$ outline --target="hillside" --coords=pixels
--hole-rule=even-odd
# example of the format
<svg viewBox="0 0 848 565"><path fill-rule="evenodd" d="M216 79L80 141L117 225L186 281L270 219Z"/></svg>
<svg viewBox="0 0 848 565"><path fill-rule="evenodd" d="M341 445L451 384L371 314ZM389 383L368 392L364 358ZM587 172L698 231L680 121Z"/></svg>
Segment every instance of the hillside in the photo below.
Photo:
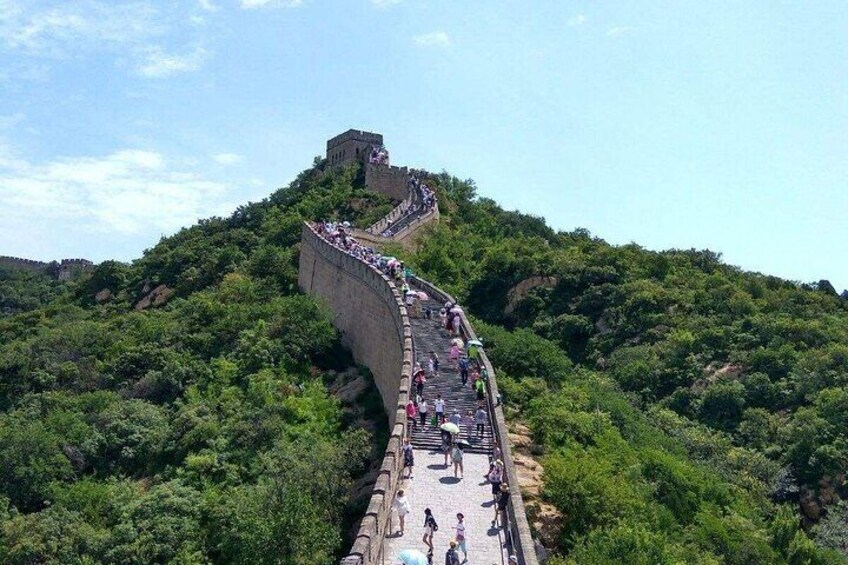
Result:
<svg viewBox="0 0 848 565"><path fill-rule="evenodd" d="M509 421L529 469L538 464L540 488L531 491L530 516L555 563L842 563L845 546L844 473L848 459L848 392L848 307L824 285L804 286L730 267L709 251L648 252L634 245L614 247L582 230L557 233L538 218L502 210L495 202L477 197L474 184L443 173L433 178L443 218L414 252L392 249L425 277L456 295L468 309L496 367ZM24 312L0 319L0 486L0 561L7 563L332 563L345 546L344 535L360 513L352 486L366 474L368 445L379 452L385 439L368 435L379 415L371 388L345 405L329 392L353 363L340 344L329 313L296 289L298 241L304 219L333 218L368 226L392 209L389 200L364 190L356 167L329 174L302 173L291 185L224 218L208 219L161 242L129 266L111 261L57 291L35 293Z"/></svg>
<svg viewBox="0 0 848 565"><path fill-rule="evenodd" d="M556 233L539 218L502 210L492 200L476 198L474 183L440 175L442 222L425 237L416 253L403 256L428 279L438 281L458 297L482 323L476 325L498 370L516 432L529 430L527 450L545 470L537 511L548 517L538 522L549 547L567 556L570 562L725 562L729 563L842 562L838 555L818 548L846 549L845 507L837 501L846 494L844 476L848 455L848 392L848 304L827 284L802 285L728 266L710 251L680 250L649 252L635 245L614 247L582 230Z"/></svg>
<svg viewBox="0 0 848 565"><path fill-rule="evenodd" d="M302 219L338 213L368 224L391 209L389 201L353 187L345 174L319 178L308 172L261 203L245 205L228 218L212 218L163 240L132 265L106 261L90 274L60 287L35 275L8 273L1 282L9 300L24 312L0 320L0 562L11 564L52 563L331 563L344 547L348 529L362 512L352 486L368 470L370 448L385 442L385 420L373 391L341 386L352 378L360 382L324 308L296 291L297 245ZM343 387L347 405L329 392Z"/></svg>

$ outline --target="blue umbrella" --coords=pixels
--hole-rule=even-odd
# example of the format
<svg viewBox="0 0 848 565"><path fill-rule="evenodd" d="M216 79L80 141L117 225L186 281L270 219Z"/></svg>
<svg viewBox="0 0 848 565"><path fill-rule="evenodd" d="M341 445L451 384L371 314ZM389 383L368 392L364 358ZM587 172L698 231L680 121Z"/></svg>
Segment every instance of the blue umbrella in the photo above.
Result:
<svg viewBox="0 0 848 565"><path fill-rule="evenodd" d="M428 561L426 555L420 551L412 549L413 550L403 550L397 557L406 565L428 565Z"/></svg>

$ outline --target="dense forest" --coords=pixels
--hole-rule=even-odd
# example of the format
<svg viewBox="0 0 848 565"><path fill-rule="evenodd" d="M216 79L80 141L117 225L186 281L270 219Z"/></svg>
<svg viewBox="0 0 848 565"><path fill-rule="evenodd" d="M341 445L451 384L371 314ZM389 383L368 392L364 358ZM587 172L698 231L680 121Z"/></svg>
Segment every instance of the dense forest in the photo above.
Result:
<svg viewBox="0 0 848 565"><path fill-rule="evenodd" d="M0 272L0 287L18 313L0 318L0 563L274 563L296 565L333 563L360 508L353 486L368 470L367 445L379 452L384 441L364 419L380 411L372 390L346 405L331 393L332 382L352 364L322 307L296 291L297 245L303 219L346 219L365 227L392 209L389 200L364 190L356 167L329 174L307 171L262 202L242 206L229 217L209 219L165 239L130 265L107 261L79 280L63 284ZM649 252L634 245L614 247L582 230L556 232L539 218L502 210L494 201L477 197L474 184L442 173L431 179L439 194L442 222L429 228L415 253L393 248L421 275L457 295L467 307L497 369L509 422L530 429L533 454L544 468L541 498L561 515L544 534L553 564L568 563L843 563L848 539L848 509L842 503L848 448L848 307L825 282L802 285L729 267L710 251ZM546 283L523 293L511 292L518 283L539 275Z"/></svg>
<svg viewBox="0 0 848 565"><path fill-rule="evenodd" d="M848 303L827 281L799 284L725 265L714 252L693 250L647 251L634 244L615 247L581 229L557 233L540 218L505 211L489 199L477 198L475 184L442 174L437 177L443 221L430 229L416 253L404 255L420 274L454 292L475 316L507 400L509 419L531 428L535 451L545 470L542 498L561 513L562 520L550 542L567 563L841 563L848 548L848 510L843 502L848 454ZM512 289L532 276L545 283L522 293Z"/></svg>
<svg viewBox="0 0 848 565"><path fill-rule="evenodd" d="M108 261L75 282L59 283L38 275L12 271L0 272L0 289L8 312L0 321L0 561L5 564L265 563L307 565L332 563L348 543L348 529L364 509L352 486L367 470L370 449L380 454L388 432L373 385L346 406L328 390L343 376L358 378L325 310L296 289L297 249L302 220L334 213L370 223L392 207L384 198L354 187L349 174L319 177L307 172L263 202L242 207L229 218L213 218L166 238L131 265ZM162 299L144 302L156 288Z"/></svg>

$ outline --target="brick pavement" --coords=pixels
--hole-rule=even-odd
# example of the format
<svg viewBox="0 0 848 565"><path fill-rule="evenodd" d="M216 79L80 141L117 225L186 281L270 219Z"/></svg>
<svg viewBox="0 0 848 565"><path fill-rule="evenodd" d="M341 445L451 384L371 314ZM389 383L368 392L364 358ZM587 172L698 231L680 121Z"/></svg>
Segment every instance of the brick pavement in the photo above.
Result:
<svg viewBox="0 0 848 565"><path fill-rule="evenodd" d="M453 475L453 465L449 462L449 468L444 468L444 457L442 453L419 449L415 453L415 465L412 479L403 481L402 487L412 507L412 513L406 517L405 535L401 537L396 535L399 530L397 516L393 514L391 524L385 540L385 563L394 565L401 563L396 558L400 551L407 549L417 549L426 553L427 547L422 541L423 533L424 509L430 507L440 528L433 538L435 565L444 564L444 555L454 537L453 527L456 523L456 514L461 511L465 516L467 545L469 552L468 565L502 565L505 561L502 548L503 538L501 530L492 528L491 524L494 514L494 506L490 483L484 482L483 475L489 470L488 457L482 454L466 453L464 457L464 479L456 480Z"/></svg>

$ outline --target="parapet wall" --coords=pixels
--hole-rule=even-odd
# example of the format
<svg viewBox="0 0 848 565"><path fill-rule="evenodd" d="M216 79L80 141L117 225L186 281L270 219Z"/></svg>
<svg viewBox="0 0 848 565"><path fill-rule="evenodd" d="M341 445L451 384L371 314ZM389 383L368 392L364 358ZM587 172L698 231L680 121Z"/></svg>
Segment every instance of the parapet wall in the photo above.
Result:
<svg viewBox="0 0 848 565"><path fill-rule="evenodd" d="M298 281L301 288L326 303L334 314L334 325L342 334L343 342L352 352L357 362L368 366L373 375L389 419L391 434L368 508L363 518L355 541L345 561L359 565L374 565L382 562L383 541L391 514L392 502L399 484L402 467L401 445L406 433L405 405L409 397L410 377L414 355L411 327L401 294L389 278L373 267L330 244L315 232L310 225L305 224L302 232Z"/></svg>

